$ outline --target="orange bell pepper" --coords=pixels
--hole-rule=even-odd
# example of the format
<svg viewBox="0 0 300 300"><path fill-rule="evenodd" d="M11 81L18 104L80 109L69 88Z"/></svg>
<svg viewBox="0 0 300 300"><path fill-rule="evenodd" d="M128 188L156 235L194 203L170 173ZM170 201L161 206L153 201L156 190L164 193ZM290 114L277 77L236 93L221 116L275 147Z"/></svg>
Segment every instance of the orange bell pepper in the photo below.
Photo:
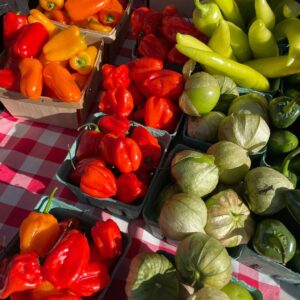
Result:
<svg viewBox="0 0 300 300"><path fill-rule="evenodd" d="M22 222L19 229L20 245L20 253L29 253L34 251L36 253L41 257L45 256L49 250L53 247L57 240L60 234L60 228L57 219L53 215L48 213L54 194L57 189L55 188L49 197L47 204L43 212L38 212L34 211L29 214Z"/></svg>
<svg viewBox="0 0 300 300"><path fill-rule="evenodd" d="M89 77L88 75L84 75L79 73L80 72L76 72L71 74L73 79L74 79L80 90L82 91L85 87Z"/></svg>
<svg viewBox="0 0 300 300"><path fill-rule="evenodd" d="M40 7L47 11L50 11L58 9L62 9L64 6L64 0L39 0L39 3Z"/></svg>
<svg viewBox="0 0 300 300"><path fill-rule="evenodd" d="M103 9L109 5L110 1L111 0L79 0L81 1L75 0L66 0L65 4L65 8L68 13L70 17L73 21L81 21L87 19L88 17L93 15L97 13L102 9Z"/></svg>
<svg viewBox="0 0 300 300"><path fill-rule="evenodd" d="M56 34L44 45L43 50L44 55L45 53L45 58L50 61L61 61L68 60L74 55L78 52L87 48L85 37L80 33L80 29L74 25L72 25L67 28L61 31Z"/></svg>
<svg viewBox="0 0 300 300"><path fill-rule="evenodd" d="M100 22L105 25L114 26L118 24L122 18L124 14L124 10L122 4L118 1L120 0L110 0L110 4L105 8L101 10L98 14L98 17Z"/></svg>
<svg viewBox="0 0 300 300"><path fill-rule="evenodd" d="M79 102L81 98L81 92L70 72L65 68L59 64L52 62L44 66L43 75L45 85L51 89L57 96L60 99L66 102Z"/></svg>
<svg viewBox="0 0 300 300"><path fill-rule="evenodd" d="M85 50L81 51L74 55L69 61L70 67L81 74L87 74L91 73L92 69L93 69L97 54L98 50L95 46L90 46Z"/></svg>
<svg viewBox="0 0 300 300"><path fill-rule="evenodd" d="M43 87L42 75L43 67L41 63L38 59L32 58L23 58L20 62L19 64L19 68L21 76L20 83L20 88L21 94L30 99L36 100L39 99L42 93L42 85Z"/></svg>
<svg viewBox="0 0 300 300"><path fill-rule="evenodd" d="M57 27L45 14L44 15L41 11L37 9L31 9L30 12L30 14L27 19L29 24L38 22L44 25L48 32L50 38L56 31Z"/></svg>

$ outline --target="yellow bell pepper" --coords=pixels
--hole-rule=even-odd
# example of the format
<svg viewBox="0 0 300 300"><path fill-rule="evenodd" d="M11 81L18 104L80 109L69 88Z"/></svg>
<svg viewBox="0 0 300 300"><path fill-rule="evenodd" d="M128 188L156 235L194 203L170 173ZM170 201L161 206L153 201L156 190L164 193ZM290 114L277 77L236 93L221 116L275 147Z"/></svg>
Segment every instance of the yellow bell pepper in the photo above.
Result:
<svg viewBox="0 0 300 300"><path fill-rule="evenodd" d="M71 68L77 71L81 74L89 74L92 70L96 59L97 53L97 48L94 46L90 46L85 50L81 51L74 55L69 61Z"/></svg>
<svg viewBox="0 0 300 300"><path fill-rule="evenodd" d="M37 9L32 9L31 8L30 13L27 19L29 24L34 23L40 23L45 26L49 34L49 37L53 36L53 35L56 31L57 27L48 17L39 10Z"/></svg>
<svg viewBox="0 0 300 300"><path fill-rule="evenodd" d="M58 10L63 8L64 6L64 0L39 0L39 3L40 7L47 11Z"/></svg>
<svg viewBox="0 0 300 300"><path fill-rule="evenodd" d="M67 28L61 31L56 34L44 45L43 50L46 60L53 61L61 61L68 60L74 55L80 51L85 50L87 47L86 41L84 36L80 34L80 30L76 25L72 25Z"/></svg>

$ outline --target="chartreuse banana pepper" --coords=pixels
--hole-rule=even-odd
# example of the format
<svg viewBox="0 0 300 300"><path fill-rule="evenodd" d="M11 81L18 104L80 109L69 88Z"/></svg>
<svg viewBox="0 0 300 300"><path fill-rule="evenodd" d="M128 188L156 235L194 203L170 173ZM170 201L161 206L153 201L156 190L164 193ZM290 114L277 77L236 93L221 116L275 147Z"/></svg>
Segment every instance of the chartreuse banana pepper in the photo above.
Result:
<svg viewBox="0 0 300 300"><path fill-rule="evenodd" d="M291 162L293 158L299 154L300 154L300 147L297 148L291 152L285 157L281 166L281 173L287 177L293 184L296 189L298 178L297 180L297 175L289 170L289 167ZM300 215L299 218L300 220Z"/></svg>
<svg viewBox="0 0 300 300"><path fill-rule="evenodd" d="M275 15L273 11L266 0L255 0L255 7L256 19L260 19L264 22L266 26L269 30L273 30L273 29L275 25Z"/></svg>
<svg viewBox="0 0 300 300"><path fill-rule="evenodd" d="M50 61L62 61L70 59L74 55L80 51L85 50L87 47L86 41L84 36L80 34L80 30L76 25L72 25L67 28L61 31L56 34L44 45L43 50L46 59Z"/></svg>
<svg viewBox="0 0 300 300"><path fill-rule="evenodd" d="M233 23L239 27L244 30L245 28L245 23L242 16L238 6L235 0L226 0L228 1L220 0L214 0L215 3L217 3L225 18L227 20Z"/></svg>
<svg viewBox="0 0 300 300"><path fill-rule="evenodd" d="M250 26L248 33L248 38L250 47L252 51L254 58L274 57L279 55L279 50L278 45L275 38L272 33L266 26L264 22L260 19L256 19Z"/></svg>
<svg viewBox="0 0 300 300"><path fill-rule="evenodd" d="M212 36L213 33L217 26L219 22L223 17L221 12L217 4L210 0L203 3L199 0L194 0L195 8L192 15L192 18L194 26L200 31L207 35L208 37Z"/></svg>
<svg viewBox="0 0 300 300"><path fill-rule="evenodd" d="M283 14L285 18L297 18L300 14L300 4L297 2L293 0L286 0L285 2L284 0L283 10Z"/></svg>
<svg viewBox="0 0 300 300"><path fill-rule="evenodd" d="M81 74L88 74L92 71L95 61L97 54L97 48L94 46L90 46L85 50L83 50L74 55L69 61L71 68Z"/></svg>
<svg viewBox="0 0 300 300"><path fill-rule="evenodd" d="M29 24L38 22L44 25L48 32L50 38L56 31L57 27L45 14L43 14L40 10L36 9L31 9L28 18L28 22Z"/></svg>
<svg viewBox="0 0 300 300"><path fill-rule="evenodd" d="M288 58L287 65L289 66L291 65L298 60L299 62L300 56L300 37L299 33L300 31L300 20L296 18L287 18L277 24L274 30L274 35L275 37L278 41L284 39L285 37L287 38L289 43Z"/></svg>
<svg viewBox="0 0 300 300"><path fill-rule="evenodd" d="M58 10L63 8L64 6L64 0L39 0L39 3L40 7L47 11Z"/></svg>

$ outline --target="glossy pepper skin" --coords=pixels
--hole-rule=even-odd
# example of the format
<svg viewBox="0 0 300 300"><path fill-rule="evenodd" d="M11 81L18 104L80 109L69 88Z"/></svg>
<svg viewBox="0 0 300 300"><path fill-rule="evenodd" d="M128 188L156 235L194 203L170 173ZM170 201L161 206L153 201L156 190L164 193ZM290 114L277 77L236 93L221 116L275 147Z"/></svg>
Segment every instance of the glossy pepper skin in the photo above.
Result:
<svg viewBox="0 0 300 300"><path fill-rule="evenodd" d="M289 169L291 161L298 155L300 154L300 148L297 148L292 151L288 153L288 155L284 158L280 169L281 173L287 177L292 183L295 188L296 188L298 180L297 175L291 171Z"/></svg>
<svg viewBox="0 0 300 300"><path fill-rule="evenodd" d="M73 21L82 21L93 15L97 13L101 10L106 8L109 4L111 0L80 0L82 1L74 0L66 0L65 3L65 8L68 14Z"/></svg>
<svg viewBox="0 0 300 300"><path fill-rule="evenodd" d="M115 26L120 22L124 14L124 9L122 5L119 1L120 0L111 0L108 6L105 8L99 11L98 16L99 21L104 25Z"/></svg>
<svg viewBox="0 0 300 300"><path fill-rule="evenodd" d="M20 57L25 58L36 57L48 40L49 36L48 32L46 28L43 24L39 23L33 23L27 25L23 27L18 36L15 40L13 44L13 50L15 54Z"/></svg>
<svg viewBox="0 0 300 300"><path fill-rule="evenodd" d="M100 148L102 155L102 156L107 163L111 165L114 165L114 156L113 149L116 138L117 140L117 135L116 135L113 133L106 133L102 139L101 140L100 144Z"/></svg>
<svg viewBox="0 0 300 300"><path fill-rule="evenodd" d="M126 88L128 87L130 83L129 70L128 66L126 64L122 64L118 66L115 66L111 64L104 64L102 67L103 82L102 84L104 89L109 90L109 89L122 88Z"/></svg>
<svg viewBox="0 0 300 300"><path fill-rule="evenodd" d="M122 235L118 226L116 222L111 219L106 220L108 221L99 221L92 227L91 231L91 235L94 242L97 248L101 258L106 259L115 258L121 255L123 250Z"/></svg>
<svg viewBox="0 0 300 300"><path fill-rule="evenodd" d="M273 98L269 103L269 112L272 123L276 128L286 128L293 124L296 121L300 114L300 111L299 98L295 98L293 99L285 96L281 96L279 97Z"/></svg>
<svg viewBox="0 0 300 300"><path fill-rule="evenodd" d="M42 275L40 266L38 261L38 257L36 253L32 252L33 253L18 254L12 258L9 264L5 277L4 285L0 291L0 299L4 299L8 297L12 294L16 292L20 292L35 288L42 282Z"/></svg>
<svg viewBox="0 0 300 300"><path fill-rule="evenodd" d="M52 200L57 189L54 189L49 198L46 206L43 212L31 212L22 222L19 229L20 249L20 253L27 253L34 252L41 257L45 256L54 245L58 239L60 234L60 228L57 219L51 214L49 214L49 210L51 205Z"/></svg>
<svg viewBox="0 0 300 300"><path fill-rule="evenodd" d="M24 96L30 99L35 100L39 99L41 97L43 85L43 67L41 63L38 59L32 58L24 58L20 61L19 66L19 68L21 76L20 83L20 90L23 96Z"/></svg>
<svg viewBox="0 0 300 300"><path fill-rule="evenodd" d="M44 84L52 90L57 96L61 100L67 102L79 102L81 98L81 91L77 85L70 72L64 67L54 62L52 62L44 66L43 73Z"/></svg>
<svg viewBox="0 0 300 300"><path fill-rule="evenodd" d="M98 21L94 20L96 19L92 19L88 21L87 28L93 30L101 32L110 32L114 29L113 28L112 26L104 25Z"/></svg>
<svg viewBox="0 0 300 300"><path fill-rule="evenodd" d="M295 253L296 247L296 241L294 237L284 224L279 221L275 219L264 219L258 223L255 233L253 237L252 242L254 249L260 254L270 258L280 263L285 264L292 258Z"/></svg>
<svg viewBox="0 0 300 300"><path fill-rule="evenodd" d="M47 11L58 10L63 8L64 6L64 0L39 0L39 3L40 7Z"/></svg>
<svg viewBox="0 0 300 300"><path fill-rule="evenodd" d="M80 274L85 267L88 263L90 255L90 251L88 241L84 234L79 231L75 229L67 231L57 245L54 247L46 258L42 267L42 273L45 279L51 283L57 288L67 288L79 278Z"/></svg>
<svg viewBox="0 0 300 300"><path fill-rule="evenodd" d="M291 215L298 224L300 224L300 191L299 189L295 189L295 190L290 189L285 191L284 190L283 197L286 203L286 205Z"/></svg>
<svg viewBox="0 0 300 300"><path fill-rule="evenodd" d="M137 143L132 139L128 137L117 137L117 138L114 143L113 148L114 160L114 164L118 169L121 173L127 173L136 171L140 166L142 158L142 153Z"/></svg>
<svg viewBox="0 0 300 300"><path fill-rule="evenodd" d="M105 167L101 167L92 163L85 168L80 181L80 188L82 192L96 198L109 198L115 195L117 191L116 180L115 176L109 169Z"/></svg>
<svg viewBox="0 0 300 300"><path fill-rule="evenodd" d="M5 88L10 90L19 91L20 89L20 73L17 71L10 69L1 69L0 72L0 87Z"/></svg>
<svg viewBox="0 0 300 300"><path fill-rule="evenodd" d="M107 115L102 117L98 120L98 126L102 132L106 133L110 133L114 134L118 136L125 136L128 131L129 131L130 127L130 123L128 119L124 117L117 116L111 115Z"/></svg>
<svg viewBox="0 0 300 300"><path fill-rule="evenodd" d="M54 21L61 22L59 23L65 24L69 24L70 22L70 18L67 14L66 10L64 8L59 10L45 11L44 13L48 18Z"/></svg>

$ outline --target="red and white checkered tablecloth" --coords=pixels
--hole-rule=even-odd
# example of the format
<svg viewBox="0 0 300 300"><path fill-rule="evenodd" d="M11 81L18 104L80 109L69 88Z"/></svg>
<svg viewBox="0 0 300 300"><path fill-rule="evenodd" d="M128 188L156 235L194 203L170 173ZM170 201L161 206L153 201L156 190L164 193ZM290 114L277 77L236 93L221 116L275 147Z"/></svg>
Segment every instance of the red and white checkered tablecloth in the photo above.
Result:
<svg viewBox="0 0 300 300"><path fill-rule="evenodd" d="M79 203L74 194L56 180L55 173L68 152L68 145L72 145L79 132L73 130L61 128L15 118L5 111L0 114L0 245L5 246L17 232L21 222L36 205L43 195L49 195L56 185L59 189L55 197L81 208L103 218L107 218L112 216L95 208ZM140 218L129 223L116 217L111 217L118 222L122 231L128 231L133 240L128 253L111 285L110 289L104 299L121 300L125 299L124 286L130 259L140 252L163 250L174 253L175 247L155 238L146 230L144 221ZM233 260L234 275L249 284L261 290L265 300L280 300L280 286L269 277L241 264ZM129 35L114 63L119 64L129 62L134 41Z"/></svg>

